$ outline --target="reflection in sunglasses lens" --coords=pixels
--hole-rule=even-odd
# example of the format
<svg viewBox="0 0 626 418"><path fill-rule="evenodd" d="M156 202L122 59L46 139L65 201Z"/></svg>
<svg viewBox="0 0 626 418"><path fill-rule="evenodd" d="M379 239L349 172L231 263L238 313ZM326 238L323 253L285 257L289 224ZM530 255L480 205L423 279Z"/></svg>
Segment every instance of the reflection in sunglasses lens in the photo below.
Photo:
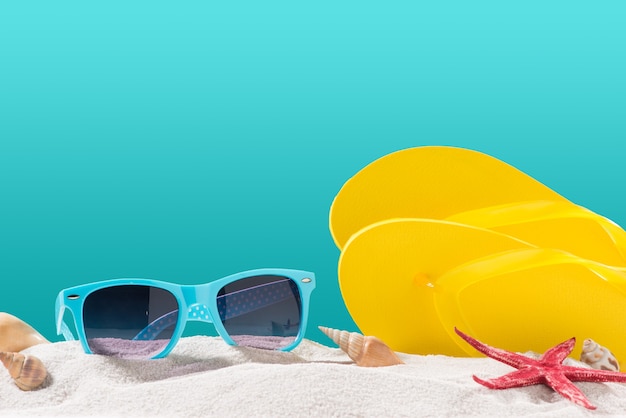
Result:
<svg viewBox="0 0 626 418"><path fill-rule="evenodd" d="M293 343L299 334L302 308L301 298L297 284L291 279L283 276L271 275L260 275L239 280L226 285L218 292L217 305L221 321L229 335L237 345L268 349L281 349Z"/></svg>
<svg viewBox="0 0 626 418"><path fill-rule="evenodd" d="M178 318L178 304L175 297L168 291L156 287L139 285L121 285L98 290L88 295L84 301L83 317L84 327L88 345L94 354L98 354L131 358L150 358L160 353L171 340Z"/></svg>

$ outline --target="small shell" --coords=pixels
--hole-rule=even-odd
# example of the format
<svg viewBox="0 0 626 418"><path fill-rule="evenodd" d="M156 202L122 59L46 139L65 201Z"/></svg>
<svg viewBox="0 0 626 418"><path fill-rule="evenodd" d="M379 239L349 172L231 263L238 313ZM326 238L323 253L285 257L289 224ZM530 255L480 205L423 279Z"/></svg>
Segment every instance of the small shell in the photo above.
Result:
<svg viewBox="0 0 626 418"><path fill-rule="evenodd" d="M591 339L587 339L583 342L583 346L580 360L595 369L615 371L619 371L620 367L618 362L610 351L606 348L600 345Z"/></svg>
<svg viewBox="0 0 626 418"><path fill-rule="evenodd" d="M47 370L41 361L36 357L19 353L7 352L0 352L0 359L9 372L10 376L14 379L16 385L22 390L27 391L35 389L42 385L47 376Z"/></svg>
<svg viewBox="0 0 626 418"><path fill-rule="evenodd" d="M391 349L381 340L372 336L364 336L355 332L342 331L330 328L320 326L319 328L322 332L333 340L357 365L367 367L375 367L396 365L403 363Z"/></svg>

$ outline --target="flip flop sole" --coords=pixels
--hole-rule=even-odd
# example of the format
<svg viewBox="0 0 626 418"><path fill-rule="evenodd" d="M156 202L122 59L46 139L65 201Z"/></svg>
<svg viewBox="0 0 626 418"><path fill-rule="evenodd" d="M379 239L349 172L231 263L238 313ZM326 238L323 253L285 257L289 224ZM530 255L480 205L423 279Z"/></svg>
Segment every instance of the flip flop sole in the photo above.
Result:
<svg viewBox="0 0 626 418"><path fill-rule="evenodd" d="M386 155L363 168L344 184L335 198L330 209L330 231L337 245L341 250L352 234L373 223L394 218L428 218L441 220L456 214L487 207L526 201L549 201L570 202L565 198L521 171L493 157L479 152L461 148L434 146L427 146L402 150Z"/></svg>
<svg viewBox="0 0 626 418"><path fill-rule="evenodd" d="M330 230L337 246L342 249L351 235L370 224L393 218L427 218L450 221L488 228L511 235L540 247L557 248L606 264L626 267L626 232L613 222L583 207L576 205L523 172L495 158L479 152L460 148L444 147L419 147L395 152L371 163L346 182L334 200L330 212Z"/></svg>
<svg viewBox="0 0 626 418"><path fill-rule="evenodd" d="M459 356L466 354L450 338L440 321L435 306L434 295L439 277L459 265L502 251L531 248L527 244L509 236L447 222L422 219L385 221L366 228L349 240L340 256L338 272L340 289L347 309L363 333L381 338L396 351L420 354L436 353Z"/></svg>
<svg viewBox="0 0 626 418"><path fill-rule="evenodd" d="M512 351L544 351L558 341L578 336L577 349L579 353L584 339L591 338L610 348L618 358L626 359L626 341L621 337L626 325L626 274L621 270L580 258L559 250L538 248L509 236L489 230L446 221L419 219L402 219L381 222L366 228L353 236L346 245L340 259L339 270L340 288L348 310L363 333L381 338L397 351L419 354L443 354L457 356L475 356L476 352L466 347L454 332L454 327L467 329L482 340Z"/></svg>

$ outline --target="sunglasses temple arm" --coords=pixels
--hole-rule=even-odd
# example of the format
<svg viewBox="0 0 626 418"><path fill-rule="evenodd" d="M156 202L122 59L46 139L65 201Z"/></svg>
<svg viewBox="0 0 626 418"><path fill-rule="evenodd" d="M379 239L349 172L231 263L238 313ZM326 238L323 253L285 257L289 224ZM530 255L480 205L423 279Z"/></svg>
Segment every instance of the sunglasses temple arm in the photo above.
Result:
<svg viewBox="0 0 626 418"><path fill-rule="evenodd" d="M75 338L69 327L66 323L67 322L63 321L60 326L60 335L61 333L66 341L71 341L75 340Z"/></svg>
<svg viewBox="0 0 626 418"><path fill-rule="evenodd" d="M57 335L62 335L66 341L71 341L76 339L64 319L64 315L66 307L64 303L64 296L63 292L60 292L57 297L55 303L55 317L56 321Z"/></svg>
<svg viewBox="0 0 626 418"><path fill-rule="evenodd" d="M222 316L222 320L228 320L280 302L293 297L291 285L289 281L284 281L280 282L276 282L218 297L218 310L223 311ZM169 327L177 324L179 310L175 310L161 316L150 323L133 338L133 340L152 340ZM267 297L266 293L271 286L273 292L271 297ZM259 296L255 301L250 301L250 296ZM287 324L293 326L299 324Z"/></svg>
<svg viewBox="0 0 626 418"><path fill-rule="evenodd" d="M175 326L178 321L178 316L179 310L175 310L165 314L153 321L149 324L135 336L132 340L144 340L142 341L150 340L154 340L160 333L166 329L171 326Z"/></svg>
<svg viewBox="0 0 626 418"><path fill-rule="evenodd" d="M283 281L270 283L226 295L218 296L217 300L218 310L220 313L222 320L226 320L231 319L286 300L293 298L293 293L291 281L285 280Z"/></svg>

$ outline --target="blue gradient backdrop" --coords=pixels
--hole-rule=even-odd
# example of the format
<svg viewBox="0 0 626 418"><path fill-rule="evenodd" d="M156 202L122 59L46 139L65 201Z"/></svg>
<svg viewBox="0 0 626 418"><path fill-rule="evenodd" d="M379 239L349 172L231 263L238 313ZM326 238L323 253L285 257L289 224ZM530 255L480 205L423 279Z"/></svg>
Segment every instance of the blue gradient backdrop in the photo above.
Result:
<svg viewBox="0 0 626 418"><path fill-rule="evenodd" d="M314 270L318 277L308 338L325 341L313 324L356 330L344 306L337 286L337 252L327 228L328 210L334 196L346 179L371 161L397 149L422 145L456 145L484 151L516 166L572 200L625 225L626 142L626 4L622 1L588 2L578 1L298 2L126 1L88 2L60 1L4 2L0 10L0 310L19 315L54 340L53 303L58 289L86 282L129 275L196 284L249 268L276 266Z"/></svg>

